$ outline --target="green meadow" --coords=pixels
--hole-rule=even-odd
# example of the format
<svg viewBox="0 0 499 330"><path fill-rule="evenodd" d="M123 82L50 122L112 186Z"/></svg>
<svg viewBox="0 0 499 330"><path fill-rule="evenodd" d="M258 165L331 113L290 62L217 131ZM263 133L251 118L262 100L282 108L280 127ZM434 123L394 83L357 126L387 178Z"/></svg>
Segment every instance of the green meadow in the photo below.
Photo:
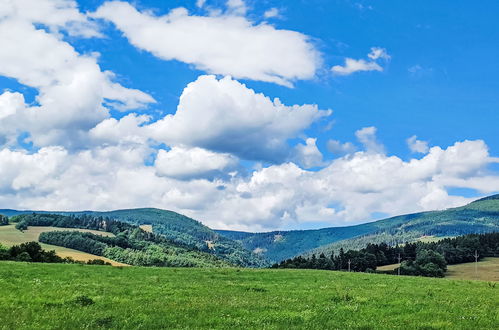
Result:
<svg viewBox="0 0 499 330"><path fill-rule="evenodd" d="M499 322L499 286L492 282L392 276L388 275L310 270L157 268L99 266L64 264L33 264L13 262L0 262L0 329L73 329L77 328L150 329L166 328L279 329L305 328L314 329L497 329Z"/></svg>

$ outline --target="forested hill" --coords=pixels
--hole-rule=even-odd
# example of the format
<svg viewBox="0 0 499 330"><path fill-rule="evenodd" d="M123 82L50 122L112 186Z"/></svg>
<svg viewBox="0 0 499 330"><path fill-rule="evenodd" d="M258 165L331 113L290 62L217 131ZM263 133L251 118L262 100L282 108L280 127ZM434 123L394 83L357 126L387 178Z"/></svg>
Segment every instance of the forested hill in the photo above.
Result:
<svg viewBox="0 0 499 330"><path fill-rule="evenodd" d="M317 230L279 231L264 233L250 233L235 231L213 230L193 219L171 211L150 208L122 210L106 212L87 211L83 212L56 212L60 214L86 214L107 217L136 225L151 225L154 232L165 236L173 241L208 252L237 265L254 267L267 266L270 262L277 262L299 255L323 252L327 254L342 247L346 249L361 249L369 243L387 243L392 245L419 240L427 236L452 237L472 233L483 233L499 231L499 194L474 201L466 206L440 211L424 212L398 216L369 223L354 226L325 228ZM11 216L22 213L30 213L33 211L0 210L0 214Z"/></svg>
<svg viewBox="0 0 499 330"><path fill-rule="evenodd" d="M227 261L233 264L248 267L261 267L268 266L270 263L260 256L244 248L241 243L221 235L199 222L181 214L171 211L151 208L120 210L105 212L95 212L87 211L83 213L95 216L100 216L107 217L136 225L151 225L154 233L160 234L175 242L180 243L210 253Z"/></svg>
<svg viewBox="0 0 499 330"><path fill-rule="evenodd" d="M361 249L369 243L380 243L384 242L392 245L423 239L428 236L445 237L452 237L472 233L483 233L499 231L499 194L477 200L465 206L441 211L424 212L398 216L360 225L344 227L335 227L316 230L286 231L277 231L265 233L253 233L218 231L221 235L240 241L247 249L259 251L270 260L276 262L300 255L307 255L324 253L328 255L333 251L342 247L346 250L351 249Z"/></svg>
<svg viewBox="0 0 499 330"><path fill-rule="evenodd" d="M251 252L243 247L241 243L221 235L199 222L181 214L171 211L152 208L141 208L137 209L130 209L102 212L91 211L75 212L58 212L32 211L0 210L0 214L11 216L20 214L41 213L54 213L66 215L82 215L84 214L99 217L106 217L135 225L151 225L154 233L162 235L174 242L200 250L214 255L233 264L246 267L261 267L268 266L271 264L260 255Z"/></svg>

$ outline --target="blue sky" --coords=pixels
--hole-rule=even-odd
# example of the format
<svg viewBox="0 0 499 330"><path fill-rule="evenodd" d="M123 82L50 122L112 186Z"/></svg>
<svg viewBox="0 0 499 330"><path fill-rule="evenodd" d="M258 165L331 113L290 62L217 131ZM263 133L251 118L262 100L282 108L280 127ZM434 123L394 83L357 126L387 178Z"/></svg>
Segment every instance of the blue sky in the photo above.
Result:
<svg viewBox="0 0 499 330"><path fill-rule="evenodd" d="M12 175L0 183L0 207L48 209L108 209L149 206L171 209L193 216L214 227L250 230L302 228L359 223L400 213L450 207L499 191L497 124L499 120L499 55L497 15L499 5L491 0L475 3L468 1L324 1L141 1L125 2L83 1L39 2L43 18L29 12L35 4L27 0L7 5L2 20L4 44L19 37L27 43L18 51L48 54L48 65L26 55L16 60L12 46L0 54L0 93L5 93L0 122L5 160L2 170ZM63 98L68 76L80 77L80 63L87 81ZM132 192L132 178L151 186ZM187 34L190 38L167 40L171 33ZM50 168L37 165L45 154ZM253 91L269 98L267 102L251 95ZM13 128L14 116L26 123ZM285 110L270 102L278 97ZM254 64L249 52L262 57ZM195 26L205 24L206 36ZM237 37L233 40L224 33L224 29ZM356 68L345 67L349 60ZM110 91L118 83L121 90ZM239 54L238 48L251 50ZM78 175L87 179L79 183ZM187 115L179 115L181 107Z"/></svg>
<svg viewBox="0 0 499 330"><path fill-rule="evenodd" d="M314 38L317 46L324 54L324 61L330 65L341 64L345 57L363 58L373 46L385 47L392 58L382 72L367 72L345 77L333 77L327 72L323 72L313 81L299 81L294 89L248 80L241 80L250 87L271 96L281 98L286 104L315 103L334 110L334 129L327 131L316 129L310 133L320 137L319 148L325 150L325 139L332 138L347 141L353 140L355 130L367 126L377 126L379 137L387 147L389 152L406 158L410 156L405 139L414 134L433 145L448 146L458 140L481 139L486 141L492 153L497 154L499 150L496 124L499 120L499 79L498 48L499 27L496 23L497 4L489 0L478 6L468 1L457 1L452 4L432 1L417 2L383 1L339 1L248 1L250 12L258 20L261 13L273 7L280 9L282 18L271 20L277 27L302 32ZM110 27L106 33L110 39L85 40L74 45L83 52L101 51L101 67L117 72L125 82L130 82L133 87L148 91L160 102L156 106L164 111L174 112L183 87L204 72L191 69L187 64L171 61L163 61L130 45L120 32ZM194 12L198 12L194 2L172 1L162 8L157 1L136 1L138 8L152 9L158 14L164 14L173 8L184 5ZM95 10L103 1L79 1L82 10ZM223 5L221 1L208 3Z"/></svg>

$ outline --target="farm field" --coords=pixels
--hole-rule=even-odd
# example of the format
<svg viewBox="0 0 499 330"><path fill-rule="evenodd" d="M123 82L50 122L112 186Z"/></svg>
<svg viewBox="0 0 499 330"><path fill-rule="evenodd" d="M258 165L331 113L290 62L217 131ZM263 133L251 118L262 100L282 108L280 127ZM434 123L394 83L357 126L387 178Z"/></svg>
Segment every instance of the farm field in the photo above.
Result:
<svg viewBox="0 0 499 330"><path fill-rule="evenodd" d="M475 273L475 262L453 265L449 265L448 270L446 274L446 278L453 279L479 280L486 281L499 281L499 258L485 258L477 263L477 273Z"/></svg>
<svg viewBox="0 0 499 330"><path fill-rule="evenodd" d="M475 264L474 262L451 265L446 266L448 269L445 275L445 278L452 279L472 280L493 281L499 281L499 258L490 258L484 258L478 262L478 276L476 276L475 271ZM379 266L376 270L384 271L388 271L396 269L400 264L390 264L392 265Z"/></svg>
<svg viewBox="0 0 499 330"><path fill-rule="evenodd" d="M145 329L174 328L279 329L286 328L329 329L417 329L443 329L447 328L470 329L493 329L499 323L499 288L488 282L451 280L311 270L280 270L164 268L116 267L58 264L37 264L0 262L0 329L12 329L133 328Z"/></svg>
<svg viewBox="0 0 499 330"><path fill-rule="evenodd" d="M0 244L9 247L13 245L16 245L27 242L34 241L38 242L39 235L43 232L54 231L73 231L75 230L85 232L89 232L100 235L107 236L115 236L111 233L93 230L70 228L46 227L30 227L26 230L22 232L16 229L14 224L4 226L0 226ZM111 260L107 258L72 249L43 243L38 243L46 250L55 250L58 255L62 257L70 257L79 261L86 261L94 259L100 259L110 263L115 266L122 266L124 264Z"/></svg>

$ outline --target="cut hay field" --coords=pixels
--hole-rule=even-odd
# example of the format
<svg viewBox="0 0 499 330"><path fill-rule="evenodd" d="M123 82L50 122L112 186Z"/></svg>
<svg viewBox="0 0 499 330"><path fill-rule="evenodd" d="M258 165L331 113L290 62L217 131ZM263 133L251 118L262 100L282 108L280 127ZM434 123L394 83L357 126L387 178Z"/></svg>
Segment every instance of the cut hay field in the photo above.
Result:
<svg viewBox="0 0 499 330"><path fill-rule="evenodd" d="M499 258L484 258L478 262L478 276L476 276L475 271L475 262L452 265L447 265L448 269L445 275L445 278L454 279L471 280L494 281L499 282ZM394 270L401 264L391 264L388 265L377 267L377 270L384 271L389 271Z"/></svg>
<svg viewBox="0 0 499 330"><path fill-rule="evenodd" d="M483 258L477 265L477 272L475 273L475 262L453 265L449 265L448 270L446 274L446 278L453 279L479 280L488 281L499 281L499 258Z"/></svg>
<svg viewBox="0 0 499 330"><path fill-rule="evenodd" d="M0 262L0 329L89 329L104 328L125 329L198 328L223 329L471 329L495 329L499 323L499 287L488 282L392 276L386 275L309 270L292 270L218 269L114 267L62 264L37 264Z"/></svg>
<svg viewBox="0 0 499 330"><path fill-rule="evenodd" d="M39 235L43 232L54 231L78 231L94 233L94 234L106 236L115 236L111 233L93 230L70 228L46 227L38 227L33 226L22 232L16 229L15 230L15 225L8 225L6 226L0 226L0 244L9 247L13 245L18 245L22 243L34 241L38 242ZM57 254L62 257L70 257L79 261L86 261L94 259L100 259L110 263L115 266L122 266L125 264L113 261L107 258L68 248L42 243L40 244L44 250L55 250Z"/></svg>

